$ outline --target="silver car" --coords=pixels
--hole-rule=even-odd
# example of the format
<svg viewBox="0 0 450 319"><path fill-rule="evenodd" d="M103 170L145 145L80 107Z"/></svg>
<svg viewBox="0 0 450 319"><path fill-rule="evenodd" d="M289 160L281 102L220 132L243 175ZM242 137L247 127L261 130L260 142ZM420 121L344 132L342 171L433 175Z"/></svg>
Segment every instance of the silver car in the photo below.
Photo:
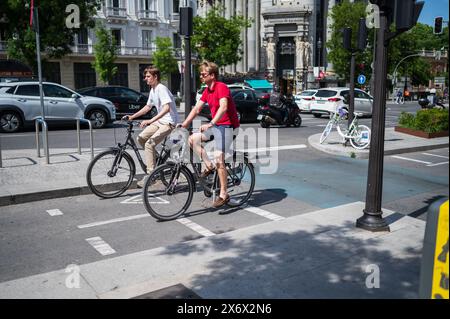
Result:
<svg viewBox="0 0 450 319"><path fill-rule="evenodd" d="M83 96L66 87L55 83L43 82L44 106L44 112L46 121L53 122L70 121L74 123L74 119L79 118L89 119L92 123L94 128L101 128L116 119L115 108L110 101L100 98ZM36 118L41 116L42 109L40 101L39 86L38 82L12 82L0 84L0 131L10 133L20 131L26 124L32 124Z"/></svg>

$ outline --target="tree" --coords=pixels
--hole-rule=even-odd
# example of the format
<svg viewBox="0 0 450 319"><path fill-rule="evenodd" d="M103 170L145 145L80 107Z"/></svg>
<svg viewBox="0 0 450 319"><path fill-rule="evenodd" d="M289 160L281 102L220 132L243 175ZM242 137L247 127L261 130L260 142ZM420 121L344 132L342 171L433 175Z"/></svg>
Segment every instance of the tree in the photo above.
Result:
<svg viewBox="0 0 450 319"><path fill-rule="evenodd" d="M153 55L153 62L156 67L161 71L161 76L163 79L167 79L170 73L177 72L178 68L177 62L174 56L174 49L173 51L171 40L168 38L156 37L156 50Z"/></svg>
<svg viewBox="0 0 450 319"><path fill-rule="evenodd" d="M80 30L77 28L68 28L66 25L66 19L71 13L65 11L68 5L72 4L78 6L80 15L79 16L80 25L87 28L95 26L93 17L100 5L101 0L47 0L43 1L35 0L34 2L36 7L40 2L39 10L40 44L42 50L48 58L59 58L71 52L70 46L73 45L73 41L74 35ZM8 17L9 23L0 25L8 42L8 57L17 59L27 64L35 70L37 70L35 33L30 28L29 23L30 15L29 0L2 0L0 3L0 16L4 16Z"/></svg>
<svg viewBox="0 0 450 319"><path fill-rule="evenodd" d="M97 41L94 47L94 61L92 65L95 69L101 80L103 82L107 84L111 81L113 77L118 71L118 67L114 63L117 57L116 53L117 49L116 42L110 31L105 29L103 25L99 23L96 28L96 35Z"/></svg>
<svg viewBox="0 0 450 319"><path fill-rule="evenodd" d="M206 17L196 16L193 20L193 34L192 38L193 50L197 52L200 59L211 61L217 64L219 67L237 63L241 58L243 51L241 47L243 42L240 38L242 29L251 26L252 20L246 19L242 16L234 16L229 19L224 18L222 14L224 9L220 6L213 6L208 12Z"/></svg>
<svg viewBox="0 0 450 319"><path fill-rule="evenodd" d="M345 0L339 4L334 6L331 12L331 15L333 22L331 26L331 38L326 44L329 50L327 58L333 65L333 69L339 76L349 82L350 74L350 65L351 53L343 48L343 29L349 26L352 30L352 47L357 48L357 39L359 19L365 17L366 4L362 1L351 3L347 0ZM364 51L356 55L356 65L364 65L364 69L366 77L369 80L371 76L371 72L370 68L366 67L371 65L373 57L373 41L374 31L369 29L368 36L368 45ZM358 76L357 72L355 72L355 76Z"/></svg>

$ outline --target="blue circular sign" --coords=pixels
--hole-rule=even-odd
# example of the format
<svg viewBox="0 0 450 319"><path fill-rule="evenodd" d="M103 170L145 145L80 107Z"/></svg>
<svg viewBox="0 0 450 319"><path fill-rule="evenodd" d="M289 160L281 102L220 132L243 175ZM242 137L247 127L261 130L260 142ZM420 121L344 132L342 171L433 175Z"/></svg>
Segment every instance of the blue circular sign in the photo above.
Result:
<svg viewBox="0 0 450 319"><path fill-rule="evenodd" d="M358 83L362 85L363 84L365 83L366 79L366 77L365 76L361 74L362 75L359 75L357 79Z"/></svg>

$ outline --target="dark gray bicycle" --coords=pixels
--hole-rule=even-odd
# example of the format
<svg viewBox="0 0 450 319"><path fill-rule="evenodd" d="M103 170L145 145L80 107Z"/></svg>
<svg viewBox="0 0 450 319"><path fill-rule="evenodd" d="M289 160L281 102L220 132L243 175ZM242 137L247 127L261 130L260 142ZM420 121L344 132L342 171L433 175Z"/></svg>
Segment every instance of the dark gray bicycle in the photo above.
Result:
<svg viewBox="0 0 450 319"><path fill-rule="evenodd" d="M98 154L90 163L87 170L87 183L91 191L96 195L103 198L113 198L119 196L129 189L136 173L136 167L135 162L130 154L126 150L130 147L133 149L143 171L146 172L147 168L138 150L136 143L132 137L134 131L133 126L140 123L136 121L126 121L127 125L127 132L126 139L124 144L118 143L116 147ZM156 166L160 165L166 162L170 155L170 150L166 145L167 137L161 145L161 150L156 155Z"/></svg>
<svg viewBox="0 0 450 319"><path fill-rule="evenodd" d="M144 205L149 214L159 220L171 220L175 219L187 211L192 201L194 192L196 191L196 181L198 181L206 197L212 197L213 203L220 192L220 183L217 171L205 178L201 177L201 163L194 163L192 151L186 161L186 154L190 148L186 138L172 141L179 144L179 151L171 154L178 154L174 159L173 155L168 162L157 167L147 179L143 189L143 197ZM232 158L225 161L227 176L227 186L230 199L227 205L231 207L237 207L242 205L247 202L253 192L255 184L255 174L253 165L249 161L246 153L238 153L234 152ZM189 163L192 168L192 172L188 167Z"/></svg>

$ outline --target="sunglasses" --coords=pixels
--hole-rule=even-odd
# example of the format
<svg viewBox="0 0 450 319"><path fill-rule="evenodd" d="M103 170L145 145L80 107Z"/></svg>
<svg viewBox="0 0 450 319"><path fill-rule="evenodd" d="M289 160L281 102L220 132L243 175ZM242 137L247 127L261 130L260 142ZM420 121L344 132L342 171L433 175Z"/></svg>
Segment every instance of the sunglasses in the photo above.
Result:
<svg viewBox="0 0 450 319"><path fill-rule="evenodd" d="M200 73L200 77L205 77L209 75L211 73Z"/></svg>

